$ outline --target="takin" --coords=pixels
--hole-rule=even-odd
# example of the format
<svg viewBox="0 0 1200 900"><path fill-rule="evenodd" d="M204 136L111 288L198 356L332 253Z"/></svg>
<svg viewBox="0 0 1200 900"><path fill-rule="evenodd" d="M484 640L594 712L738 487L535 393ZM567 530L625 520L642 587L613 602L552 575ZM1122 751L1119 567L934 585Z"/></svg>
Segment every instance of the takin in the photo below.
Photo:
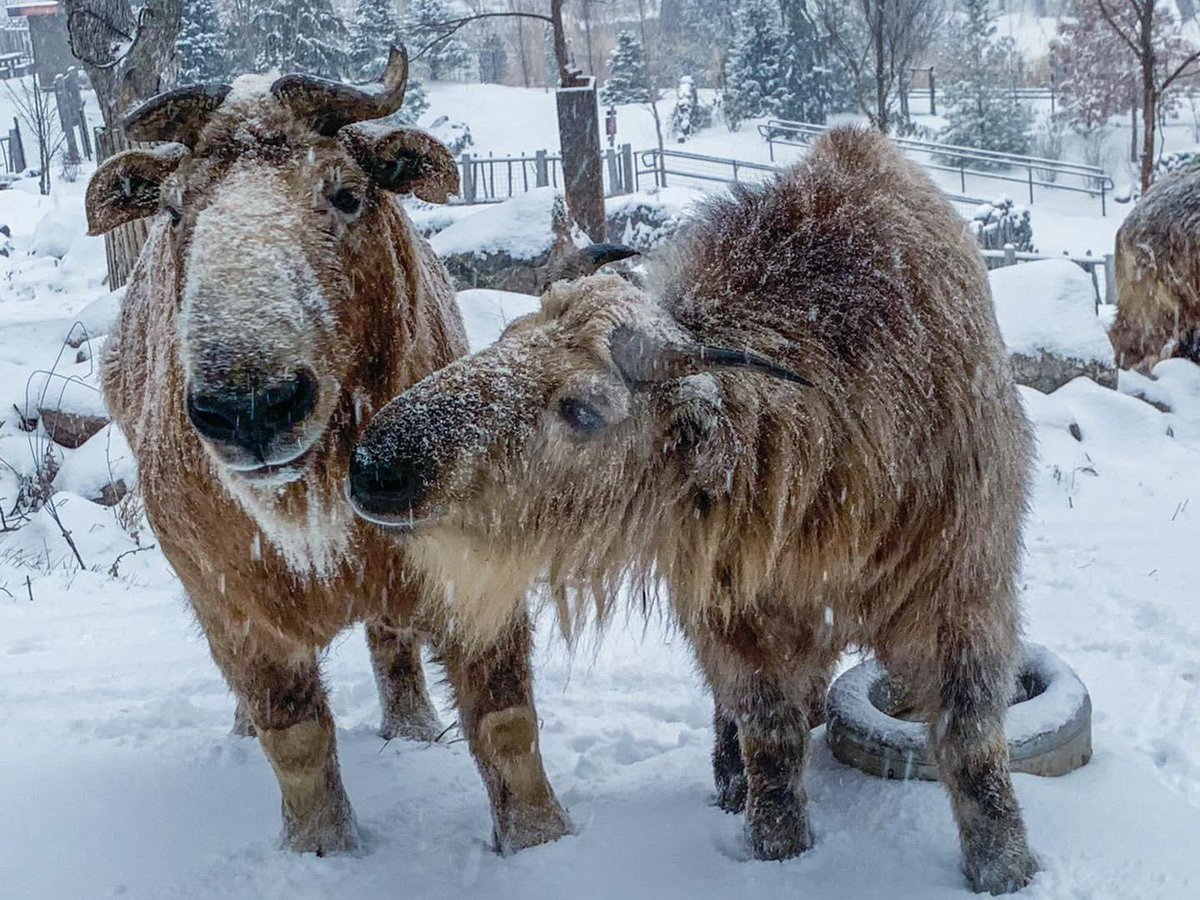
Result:
<svg viewBox="0 0 1200 900"><path fill-rule="evenodd" d="M1119 366L1148 373L1159 360L1179 356L1200 364L1200 271L1196 270L1200 252L1200 173L1184 170L1167 176L1155 184L1130 213L1117 232L1115 248L1115 275L1118 292L1118 309L1111 336Z"/></svg>
<svg viewBox="0 0 1200 900"><path fill-rule="evenodd" d="M513 602L538 585L557 603L569 629L595 605L600 619L629 597L664 596L690 642L715 700L714 773L721 807L744 812L748 844L757 859L784 859L812 845L803 776L810 727L822 718L824 688L836 659L849 647L869 648L907 687L912 705L928 716L930 736L958 825L964 872L975 891L1008 892L1026 886L1037 870L1011 780L1004 726L1020 636L1017 584L1033 439L1002 346L982 258L942 193L876 132L839 128L816 142L805 160L765 187L741 187L709 204L644 292L611 275L552 285L537 313L512 322L495 345L423 379L382 409L366 428L354 453L348 484L357 513L396 533L418 567L432 578L456 574L456 608L482 643L519 613Z"/></svg>
<svg viewBox="0 0 1200 900"><path fill-rule="evenodd" d="M144 102L124 122L133 140L168 143L118 154L99 167L87 190L87 211L93 235L149 215L155 217L102 363L105 400L137 457L148 519L167 558L180 578L213 655L279 779L286 846L320 854L356 848L359 836L337 763L334 722L319 672L319 655L342 629L363 620L381 693L384 736L433 740L440 730L425 688L420 649L426 639L449 677L466 737L490 796L496 845L503 853L559 838L570 825L542 770L530 676L531 626L518 611L488 645L465 644L447 626L445 585L411 567L406 552L352 515L343 487L360 424L396 393L466 352L465 334L447 273L405 216L398 194L441 203L458 188L457 169L447 149L420 131L373 122L400 109L407 80L407 56L394 47L379 88L363 89L298 75L181 88Z"/></svg>

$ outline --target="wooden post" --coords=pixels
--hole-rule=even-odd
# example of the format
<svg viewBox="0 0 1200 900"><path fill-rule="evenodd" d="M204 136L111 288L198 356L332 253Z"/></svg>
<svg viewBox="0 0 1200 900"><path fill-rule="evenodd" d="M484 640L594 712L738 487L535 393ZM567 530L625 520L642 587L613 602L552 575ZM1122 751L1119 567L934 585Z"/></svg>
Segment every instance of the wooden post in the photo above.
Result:
<svg viewBox="0 0 1200 900"><path fill-rule="evenodd" d="M1108 253L1104 255L1105 282L1104 301L1105 303L1114 305L1118 303L1118 296L1115 273L1115 258L1113 253Z"/></svg>
<svg viewBox="0 0 1200 900"><path fill-rule="evenodd" d="M548 186L550 182L547 155L547 151L543 149L535 152L535 182L537 187L543 187Z"/></svg>
<svg viewBox="0 0 1200 900"><path fill-rule="evenodd" d="M474 170L472 163L471 155L467 153L463 153L461 157L462 176L461 181L462 194L464 201L468 204L475 203L475 197Z"/></svg>
<svg viewBox="0 0 1200 900"><path fill-rule="evenodd" d="M600 128L595 78L581 79L581 86L558 88L556 92L565 197L569 211L578 226L594 241L603 241L605 233L605 217L603 175L600 150L601 145Z"/></svg>
<svg viewBox="0 0 1200 900"><path fill-rule="evenodd" d="M13 127L9 132L9 144L10 170L15 173L24 171L26 167L26 162L19 120L14 116Z"/></svg>
<svg viewBox="0 0 1200 900"><path fill-rule="evenodd" d="M631 144L627 143L621 146L621 150L623 173L623 192L627 194L636 191L633 153Z"/></svg>
<svg viewBox="0 0 1200 900"><path fill-rule="evenodd" d="M1006 243L1003 248L1004 253L1003 264L1006 267L1011 266L1016 264L1016 248L1014 244L1010 243Z"/></svg>

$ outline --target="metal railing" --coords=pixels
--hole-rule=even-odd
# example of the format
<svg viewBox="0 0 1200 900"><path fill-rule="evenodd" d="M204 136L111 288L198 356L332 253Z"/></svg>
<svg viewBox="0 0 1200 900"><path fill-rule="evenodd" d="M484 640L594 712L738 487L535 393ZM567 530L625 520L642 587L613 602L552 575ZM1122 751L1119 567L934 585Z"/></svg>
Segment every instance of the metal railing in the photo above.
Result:
<svg viewBox="0 0 1200 900"><path fill-rule="evenodd" d="M559 187L562 183L562 156L541 150L531 155L501 156L479 156L464 152L458 159L460 178L460 202L467 204L499 202L540 187ZM632 148L627 144L617 148L608 148L602 153L603 173L606 196L629 193L636 189L634 185L635 173Z"/></svg>
<svg viewBox="0 0 1200 900"><path fill-rule="evenodd" d="M1107 196L1114 188L1113 180L1098 167L1024 155L1011 154L906 138L893 138L894 143L908 155L922 157L916 160L929 170L958 174L962 192L967 191L967 178L1026 185L1030 204L1034 202L1034 188L1080 193L1099 198L1102 215L1106 215ZM768 142L770 157L774 161L776 146L806 147L827 130L827 126L781 120L769 120L757 128ZM1014 169L1025 169L1025 176L1013 174Z"/></svg>
<svg viewBox="0 0 1200 900"><path fill-rule="evenodd" d="M982 250L981 253L987 263L989 269L1005 267L1022 263L1048 260L1065 259L1077 265L1090 275L1095 295L1096 303L1117 304L1117 293L1115 279L1114 256L1111 252L1100 256L1093 256L1090 251L1084 255L1072 255L1065 252L1061 255L1043 254L1032 252L1018 251L1010 244L999 250ZM1097 269L1103 268L1103 289L1101 286Z"/></svg>

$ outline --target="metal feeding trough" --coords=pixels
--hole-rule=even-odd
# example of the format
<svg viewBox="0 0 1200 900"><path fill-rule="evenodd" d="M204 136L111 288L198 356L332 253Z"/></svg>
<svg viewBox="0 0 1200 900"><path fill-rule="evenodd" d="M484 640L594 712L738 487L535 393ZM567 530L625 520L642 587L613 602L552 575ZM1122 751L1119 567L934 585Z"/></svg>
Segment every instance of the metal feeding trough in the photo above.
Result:
<svg viewBox="0 0 1200 900"><path fill-rule="evenodd" d="M903 689L876 660L870 660L848 670L831 685L827 702L827 740L836 759L876 776L897 779L938 780L937 766L928 745L926 723L907 710ZM1042 645L1024 644L1015 693L1010 703L1005 724L1011 771L1044 776L1059 776L1085 765L1091 757L1091 701L1086 688L1071 667Z"/></svg>

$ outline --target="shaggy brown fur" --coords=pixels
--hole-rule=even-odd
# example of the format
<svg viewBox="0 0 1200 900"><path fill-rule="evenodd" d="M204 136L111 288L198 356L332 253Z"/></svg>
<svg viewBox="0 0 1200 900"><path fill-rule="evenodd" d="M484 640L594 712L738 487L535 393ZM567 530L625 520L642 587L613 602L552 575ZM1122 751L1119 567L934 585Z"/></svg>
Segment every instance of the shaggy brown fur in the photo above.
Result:
<svg viewBox="0 0 1200 900"><path fill-rule="evenodd" d="M1200 255L1200 172L1182 171L1166 176L1156 184L1132 210L1117 233L1115 252L1118 312L1110 335L1120 367L1136 369L1147 374L1161 358L1184 357L1200 364L1200 271L1196 268Z"/></svg>
<svg viewBox="0 0 1200 900"><path fill-rule="evenodd" d="M575 615L589 597L608 609L631 583L664 588L715 695L714 768L722 807L745 810L748 841L756 858L777 859L799 854L811 844L802 777L806 745L832 664L848 646L869 647L909 685L914 705L930 714L931 736L959 825L965 872L975 890L999 892L1022 888L1036 872L1008 772L1004 722L1019 634L1016 588L1032 441L1000 339L982 259L941 193L878 134L842 129L817 141L807 159L772 183L713 203L664 272L654 299L611 275L554 286L539 312L513 324L495 346L435 373L385 407L362 436L351 470L352 497L360 514L408 534L407 545L425 571L457 575L455 608L483 640L525 587L540 580Z"/></svg>
<svg viewBox="0 0 1200 900"><path fill-rule="evenodd" d="M465 339L449 277L386 188L439 195L457 178L448 154L429 139L361 125L350 135L324 136L278 97L234 94L217 109L203 109L204 122L184 128L181 101L171 106L172 123L194 146L124 154L102 165L88 192L93 232L162 210L133 276L104 360L104 395L138 460L148 516L164 553L178 573L216 661L239 699L242 730L255 730L281 784L286 844L319 854L357 846L356 826L338 771L333 720L320 678L318 655L347 625L364 620L381 691L384 735L433 740L439 729L424 686L417 631L431 640L455 693L465 731L491 797L498 847L505 852L561 836L569 825L545 778L538 749L530 674L528 624L520 610L488 646L467 647L441 626L444 586L412 571L401 549L352 515L342 488L359 425L390 397L466 351ZM232 439L201 435L197 396L219 403L248 396L260 406L280 403L298 369L315 396L254 443L231 426Z"/></svg>

